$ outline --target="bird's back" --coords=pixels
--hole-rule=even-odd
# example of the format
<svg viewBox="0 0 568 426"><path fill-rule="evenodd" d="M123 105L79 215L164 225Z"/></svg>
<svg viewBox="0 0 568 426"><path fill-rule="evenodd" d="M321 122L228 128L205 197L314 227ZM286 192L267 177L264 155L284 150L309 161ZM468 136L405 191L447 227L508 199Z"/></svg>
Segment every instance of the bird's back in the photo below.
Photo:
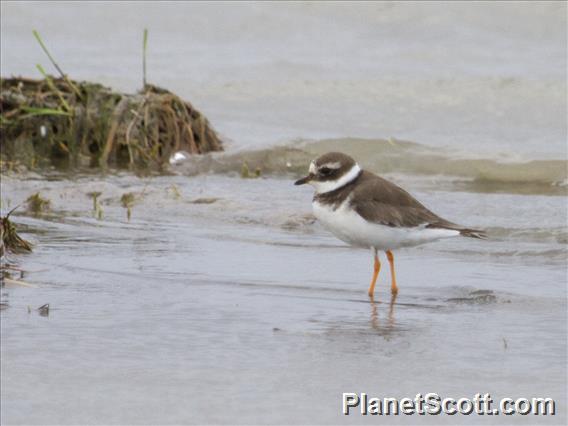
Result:
<svg viewBox="0 0 568 426"><path fill-rule="evenodd" d="M410 228L422 226L426 228L457 230L464 236L479 238L485 238L485 232L478 230L470 229L449 221L435 214L405 190L397 185L371 172L363 171L361 174L359 184L355 187L351 198L352 206L365 220L393 227L399 227Z"/></svg>

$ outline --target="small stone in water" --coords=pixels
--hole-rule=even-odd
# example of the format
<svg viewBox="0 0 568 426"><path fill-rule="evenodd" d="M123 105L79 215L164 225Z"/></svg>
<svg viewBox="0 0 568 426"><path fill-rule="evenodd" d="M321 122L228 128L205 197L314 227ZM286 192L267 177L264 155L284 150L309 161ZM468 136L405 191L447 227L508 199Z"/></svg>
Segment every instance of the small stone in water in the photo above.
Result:
<svg viewBox="0 0 568 426"><path fill-rule="evenodd" d="M178 151L171 155L169 159L169 163L172 165L176 165L188 160L191 156L192 155L185 151Z"/></svg>
<svg viewBox="0 0 568 426"><path fill-rule="evenodd" d="M49 304L45 304L43 305L37 309L39 313L40 316L48 316L49 314L49 308L50 310Z"/></svg>

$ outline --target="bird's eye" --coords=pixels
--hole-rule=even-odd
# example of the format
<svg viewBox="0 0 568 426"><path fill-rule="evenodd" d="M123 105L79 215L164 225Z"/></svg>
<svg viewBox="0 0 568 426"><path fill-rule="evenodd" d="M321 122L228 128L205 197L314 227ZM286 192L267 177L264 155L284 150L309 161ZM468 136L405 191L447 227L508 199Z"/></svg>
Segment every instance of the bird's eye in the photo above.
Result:
<svg viewBox="0 0 568 426"><path fill-rule="evenodd" d="M321 175L326 176L330 175L332 171L333 170L327 167L324 167L319 170L319 171Z"/></svg>

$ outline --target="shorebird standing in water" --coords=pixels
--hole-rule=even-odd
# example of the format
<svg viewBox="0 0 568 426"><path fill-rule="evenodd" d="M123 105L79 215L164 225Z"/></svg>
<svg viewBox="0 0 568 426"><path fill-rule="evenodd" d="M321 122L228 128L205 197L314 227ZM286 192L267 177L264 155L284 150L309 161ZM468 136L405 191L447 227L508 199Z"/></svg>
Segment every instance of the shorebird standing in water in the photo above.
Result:
<svg viewBox="0 0 568 426"><path fill-rule="evenodd" d="M449 237L462 236L476 238L486 238L483 231L467 228L448 221L434 214L402 188L370 172L361 169L351 157L342 153L332 152L323 155L310 163L308 176L296 181L294 185L310 184L316 189L312 204L314 215L323 225L337 237L350 245L372 249L374 257L374 271L368 293L373 299L375 286L381 265L378 256L378 250L385 251L390 265L391 277L391 292L394 297L398 292L394 263L393 250L404 247L411 247Z"/></svg>

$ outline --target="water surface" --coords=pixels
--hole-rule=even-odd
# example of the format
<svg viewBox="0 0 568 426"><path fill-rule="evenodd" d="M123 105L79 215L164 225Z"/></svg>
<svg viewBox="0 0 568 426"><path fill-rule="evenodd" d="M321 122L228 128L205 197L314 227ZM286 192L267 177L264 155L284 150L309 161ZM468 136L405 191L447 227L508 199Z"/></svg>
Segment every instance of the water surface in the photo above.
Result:
<svg viewBox="0 0 568 426"><path fill-rule="evenodd" d="M3 186L16 200L34 186L53 201L53 215L15 217L38 247L23 260L27 280L37 288L3 288L10 307L2 312L3 422L14 423L234 423L373 422L360 417L344 418L340 413L342 392L365 392L382 396L405 396L431 392L460 397L488 391L495 397L547 396L565 400L566 322L565 230L561 213L536 230L530 226L542 219L542 209L533 209L534 203L550 204L548 211L562 211L563 197L419 191L415 194L456 221L495 226L493 241L451 240L397 253L400 294L391 306L386 268L381 275L375 304L365 295L372 268L370 252L345 247L309 219L309 190L295 187L289 179L244 180L234 176L166 177L140 180L126 175L45 182L3 180ZM92 219L91 202L84 193L97 188L103 192L104 221ZM125 188L139 195L129 223L118 199ZM27 310L50 302L51 310L48 318ZM556 418L514 418L515 422L556 421L565 417L564 411ZM425 418L429 423L455 423L456 418ZM486 419L458 418L460 422L478 423ZM214 203L194 203L205 199Z"/></svg>
<svg viewBox="0 0 568 426"><path fill-rule="evenodd" d="M138 89L142 27L150 28L149 80L177 92L202 110L227 140L227 153L194 159L173 168L168 176L138 178L127 172L2 176L2 209L9 210L37 191L52 201L52 212L35 217L20 208L12 218L35 245L34 254L10 258L26 271L24 279L35 287L11 286L0 290L8 307L1 312L1 423L6 424L244 424L367 423L566 424L566 270L566 5L562 3L296 3L292 4L226 3L2 3L1 74L35 76L35 63L47 63L30 33L37 27L64 70L74 78L101 81L125 92ZM346 247L320 227L310 214L311 189L291 185L314 156L333 149L349 152L365 167L400 184L444 218L488 230L491 240L454 239L396 253L400 295L390 300L387 262L381 273L374 304L365 295L373 267L369 252ZM553 397L558 402L556 417L406 417L382 419L341 415L342 392L362 392L381 397L412 397L430 392L456 398L489 392L493 397ZM130 223L119 201L124 192L135 192L136 199ZM103 220L94 218L90 191L102 191ZM244 162L262 171L261 179L241 179L238 174ZM35 308L50 303L49 316L41 316Z"/></svg>

